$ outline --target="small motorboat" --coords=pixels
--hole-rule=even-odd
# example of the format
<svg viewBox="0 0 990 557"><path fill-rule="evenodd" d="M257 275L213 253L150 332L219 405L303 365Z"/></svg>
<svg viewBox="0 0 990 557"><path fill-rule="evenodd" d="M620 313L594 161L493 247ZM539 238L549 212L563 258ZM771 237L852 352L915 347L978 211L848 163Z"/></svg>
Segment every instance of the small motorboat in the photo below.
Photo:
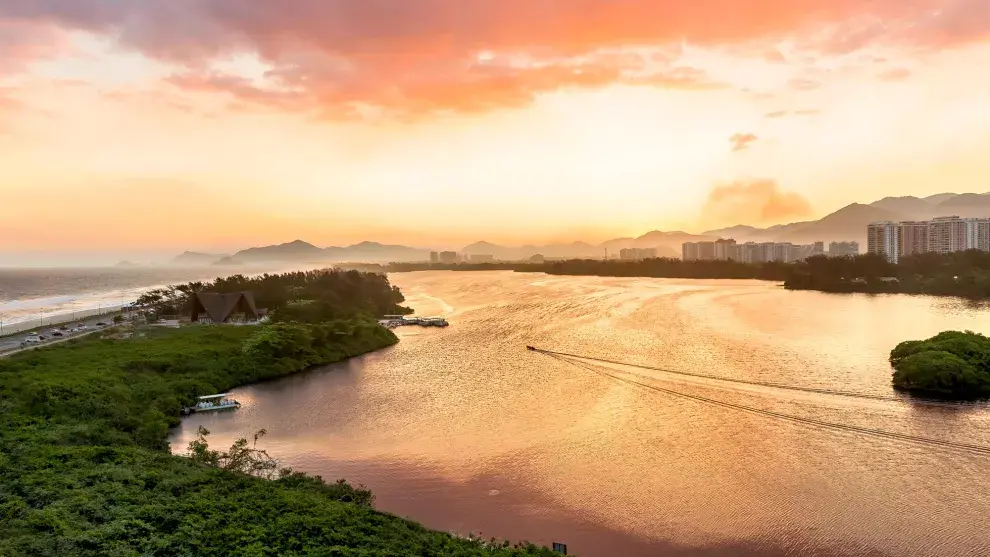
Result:
<svg viewBox="0 0 990 557"><path fill-rule="evenodd" d="M198 397L198 402L192 411L197 412L203 412L233 409L239 408L242 405L237 401L231 398L231 393L216 394Z"/></svg>

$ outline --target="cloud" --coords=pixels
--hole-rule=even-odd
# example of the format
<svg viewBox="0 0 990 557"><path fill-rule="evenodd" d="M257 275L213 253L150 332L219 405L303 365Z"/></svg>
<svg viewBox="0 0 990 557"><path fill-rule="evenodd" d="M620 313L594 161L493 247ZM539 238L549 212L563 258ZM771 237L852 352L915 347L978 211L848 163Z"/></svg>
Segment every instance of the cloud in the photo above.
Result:
<svg viewBox="0 0 990 557"><path fill-rule="evenodd" d="M52 26L41 23L10 21L5 21L0 15L0 78L25 71L34 60L56 56L65 52L71 48L66 33ZM4 8L0 7L0 13Z"/></svg>
<svg viewBox="0 0 990 557"><path fill-rule="evenodd" d="M883 28L863 23L880 21L904 29L900 40L937 43L982 38L990 27L985 0L749 0L741 3L719 0L375 0L131 0L1 0L0 23L87 31L113 39L120 46L183 69L172 82L194 90L224 92L246 102L265 104L272 107L347 112L364 105L401 113L489 110L526 104L539 94L563 87L596 87L616 83L697 89L715 85L666 75L677 59L650 57L645 67L623 55L603 55L628 47L651 47L667 53L683 41L695 45L740 45L825 28L834 29L820 48L859 48ZM215 62L239 56L255 59L269 71L259 80L238 72L218 73ZM493 61L482 61L482 54L491 54Z"/></svg>
<svg viewBox="0 0 990 557"><path fill-rule="evenodd" d="M792 89L799 90L812 90L820 88L822 84L820 81L812 79L802 78L796 78L789 80L788 84Z"/></svg>
<svg viewBox="0 0 990 557"><path fill-rule="evenodd" d="M747 149L753 142L757 141L758 137L751 133L739 134L741 133L736 133L729 139L732 144L732 152L738 152Z"/></svg>
<svg viewBox="0 0 990 557"><path fill-rule="evenodd" d="M904 68L895 68L878 74L878 78L884 81L900 81L905 79L911 75L911 71Z"/></svg>
<svg viewBox="0 0 990 557"><path fill-rule="evenodd" d="M801 109L792 111L784 110L773 111L765 114L764 118L773 119L782 118L790 116L808 116L820 114L822 110L816 109Z"/></svg>
<svg viewBox="0 0 990 557"><path fill-rule="evenodd" d="M773 48L764 53L764 59L769 62L774 63L785 63L788 61L781 52L777 48Z"/></svg>
<svg viewBox="0 0 990 557"><path fill-rule="evenodd" d="M774 180L762 179L763 180L740 181L717 186L710 192L702 210L701 217L702 224L715 227L731 225L740 223L758 225L775 224L809 216L813 212L810 203L803 197L797 193L781 191L778 184Z"/></svg>

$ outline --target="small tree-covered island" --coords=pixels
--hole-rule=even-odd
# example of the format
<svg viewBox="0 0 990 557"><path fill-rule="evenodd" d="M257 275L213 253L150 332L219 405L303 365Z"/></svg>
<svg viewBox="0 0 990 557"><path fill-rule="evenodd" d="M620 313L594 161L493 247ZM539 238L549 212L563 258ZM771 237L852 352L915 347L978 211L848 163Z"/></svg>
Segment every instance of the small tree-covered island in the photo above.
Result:
<svg viewBox="0 0 990 557"><path fill-rule="evenodd" d="M404 311L402 294L383 275L334 270L250 278L238 277L153 291L141 302L158 313L175 315L187 311L194 292L252 291L255 305L268 309L270 320L256 325L187 325L174 328L131 322L91 336L16 354L0 363L0 556L357 556L552 555L550 549L462 538L424 528L413 522L374 510L370 490L287 470L249 441L241 440L225 451L210 447L206 429L189 447L187 456L172 454L166 441L168 429L179 423L180 411L201 396L266 379L273 379L389 346L398 338L371 318L377 313Z"/></svg>
<svg viewBox="0 0 990 557"><path fill-rule="evenodd" d="M990 338L970 331L945 331L928 339L902 342L891 351L890 362L894 369L893 384L895 388L920 395L963 400L973 400L990 398Z"/></svg>

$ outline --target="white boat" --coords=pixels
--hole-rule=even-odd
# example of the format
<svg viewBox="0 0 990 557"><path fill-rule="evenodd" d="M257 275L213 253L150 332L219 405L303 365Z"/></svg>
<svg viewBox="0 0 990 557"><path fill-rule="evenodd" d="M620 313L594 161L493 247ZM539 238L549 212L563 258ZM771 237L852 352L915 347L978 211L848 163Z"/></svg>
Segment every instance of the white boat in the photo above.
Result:
<svg viewBox="0 0 990 557"><path fill-rule="evenodd" d="M204 412L238 408L242 405L237 401L231 398L231 393L218 394L198 397L198 402L194 408L194 412Z"/></svg>

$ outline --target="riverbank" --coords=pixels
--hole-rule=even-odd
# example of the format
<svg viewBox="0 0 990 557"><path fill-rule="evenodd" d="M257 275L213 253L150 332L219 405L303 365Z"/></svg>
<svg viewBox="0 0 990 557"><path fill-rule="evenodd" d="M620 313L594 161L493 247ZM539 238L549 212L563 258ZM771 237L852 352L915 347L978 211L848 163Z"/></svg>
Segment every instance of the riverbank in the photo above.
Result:
<svg viewBox="0 0 990 557"><path fill-rule="evenodd" d="M830 431L676 397L621 382L526 350L526 344L618 361L728 378L892 396L889 350L904 339L926 338L945 328L990 331L990 313L958 299L911 296L840 296L785 290L770 282L568 277L513 273L415 272L389 275L418 315L446 314L453 326L443 329L400 329L398 345L349 362L234 391L245 408L227 415L194 414L169 434L174 447L186 447L202 424L219 447L264 427L269 432L262 442L293 468L366 485L375 495L375 507L442 531L477 532L503 539L528 539L545 546L560 541L581 557L862 557L967 557L990 554L990 537L983 525L990 512L990 486L985 457ZM614 372L670 389L735 404L855 426L990 446L990 414L984 405L938 406L914 404L910 397L888 402L747 386L614 366Z"/></svg>
<svg viewBox="0 0 990 557"><path fill-rule="evenodd" d="M733 261L686 261L664 258L637 261L605 260L575 260L544 262L505 262L444 264L422 263L395 263L382 268L382 272L400 272L433 270L541 272L549 275L566 276L592 276L624 278L712 279L746 279L782 283L787 290L806 290L835 293L910 294L980 299L990 297L990 253L971 250L946 254L928 253L902 257L898 263L887 261L883 256L872 254L843 257L815 256L802 261L749 263Z"/></svg>
<svg viewBox="0 0 990 557"><path fill-rule="evenodd" d="M359 552L368 555L474 555L549 554L548 550L493 548L438 532L361 505L337 501L352 488L295 473L271 481L200 465L170 453L166 438L169 428L179 423L179 410L200 395L224 391L236 386L291 375L315 366L339 361L396 344L395 335L371 321L352 319L309 325L287 323L265 326L191 326L178 329L151 328L111 332L19 354L0 362L0 403L6 422L0 436L0 555L194 554L199 555L263 554L306 555Z"/></svg>

